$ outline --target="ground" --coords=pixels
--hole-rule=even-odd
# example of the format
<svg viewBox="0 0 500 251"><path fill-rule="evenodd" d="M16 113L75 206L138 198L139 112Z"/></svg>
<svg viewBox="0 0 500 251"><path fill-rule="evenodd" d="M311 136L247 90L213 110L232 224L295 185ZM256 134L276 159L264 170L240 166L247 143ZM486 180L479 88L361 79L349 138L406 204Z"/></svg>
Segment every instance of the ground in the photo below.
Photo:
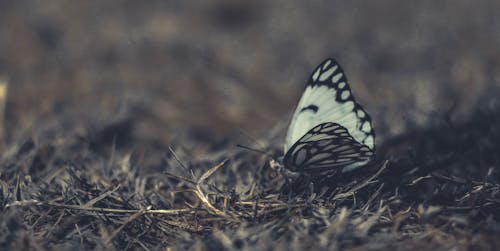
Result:
<svg viewBox="0 0 500 251"><path fill-rule="evenodd" d="M422 1L410 3L392 0L372 2L352 1L214 1L210 3L158 1L26 1L0 2L0 83L8 83L1 126L0 193L0 247L13 250L91 249L298 250L311 249L384 250L391 249L406 250L491 250L498 246L500 211L500 101L499 6L498 1ZM376 133L377 163L331 181L329 190L303 188L269 166L270 159L280 156L288 121L312 68L328 57L334 57L344 68L354 95L372 117ZM236 146L241 145L264 151L266 155Z"/></svg>

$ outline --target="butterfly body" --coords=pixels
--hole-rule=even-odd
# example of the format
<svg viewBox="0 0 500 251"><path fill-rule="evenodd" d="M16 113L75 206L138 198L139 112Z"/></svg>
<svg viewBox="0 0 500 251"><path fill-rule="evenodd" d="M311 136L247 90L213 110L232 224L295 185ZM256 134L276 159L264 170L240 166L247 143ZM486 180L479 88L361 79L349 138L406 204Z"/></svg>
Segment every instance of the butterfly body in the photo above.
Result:
<svg viewBox="0 0 500 251"><path fill-rule="evenodd" d="M371 123L371 119L367 112L355 101L343 70L334 59L327 59L314 70L308 82L292 118L286 137L284 162L285 168L291 171L305 174L309 176L320 177L332 176L340 172L350 171L367 164L374 157L375 141L375 135Z"/></svg>

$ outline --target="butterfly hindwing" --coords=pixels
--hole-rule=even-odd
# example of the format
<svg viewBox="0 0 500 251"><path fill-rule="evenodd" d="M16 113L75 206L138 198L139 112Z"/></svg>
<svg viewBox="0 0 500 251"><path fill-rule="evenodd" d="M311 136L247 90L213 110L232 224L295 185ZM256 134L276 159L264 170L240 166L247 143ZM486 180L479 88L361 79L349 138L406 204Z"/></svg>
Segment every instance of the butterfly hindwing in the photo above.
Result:
<svg viewBox="0 0 500 251"><path fill-rule="evenodd" d="M351 170L368 163L373 156L373 151L365 145L358 142L350 135L346 128L336 123L328 122L316 126L310 130L304 135L289 149L284 158L284 163L286 167L292 171L309 174L315 176L330 176L340 171L346 171Z"/></svg>
<svg viewBox="0 0 500 251"><path fill-rule="evenodd" d="M316 68L312 74L296 109L292 118L287 134L285 146L285 153L303 136L312 128L320 124L330 122L334 122L345 128L355 141L367 146L370 150L374 150L374 143L375 137L371 123L371 119L367 112L356 102L352 94L345 75L342 69L334 59L327 59Z"/></svg>

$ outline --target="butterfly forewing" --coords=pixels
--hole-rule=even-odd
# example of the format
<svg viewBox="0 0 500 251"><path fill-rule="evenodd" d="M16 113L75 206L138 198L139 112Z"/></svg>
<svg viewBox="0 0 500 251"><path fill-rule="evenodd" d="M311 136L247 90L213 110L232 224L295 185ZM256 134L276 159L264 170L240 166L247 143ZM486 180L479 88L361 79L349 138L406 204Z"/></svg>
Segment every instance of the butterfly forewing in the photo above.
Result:
<svg viewBox="0 0 500 251"><path fill-rule="evenodd" d="M374 132L371 123L371 119L367 112L356 102L352 94L345 75L342 69L334 59L327 59L316 68L312 74L296 109L293 116L286 136L285 153L303 136L312 128L320 124L330 122L334 122L344 127L354 140L366 146L373 151L375 147L374 142Z"/></svg>
<svg viewBox="0 0 500 251"><path fill-rule="evenodd" d="M327 59L315 69L310 78L293 116L286 136L284 164L289 170L313 176L330 177L339 172L349 171L367 164L374 157L375 138L370 116L355 100L352 94L344 72L335 60Z"/></svg>
<svg viewBox="0 0 500 251"><path fill-rule="evenodd" d="M372 150L365 145L358 142L349 134L346 128L336 123L330 122L318 125L311 129L292 146L286 154L284 158L284 163L286 167L292 171L317 176L331 176L340 171L348 171L364 165L368 163L374 155Z"/></svg>

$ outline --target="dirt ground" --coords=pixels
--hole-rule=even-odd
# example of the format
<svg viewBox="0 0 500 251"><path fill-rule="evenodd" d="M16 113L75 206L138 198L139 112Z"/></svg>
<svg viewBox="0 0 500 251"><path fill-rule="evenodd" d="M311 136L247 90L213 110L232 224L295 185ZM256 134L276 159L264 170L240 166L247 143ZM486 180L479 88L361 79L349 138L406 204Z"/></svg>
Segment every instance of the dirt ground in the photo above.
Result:
<svg viewBox="0 0 500 251"><path fill-rule="evenodd" d="M8 83L4 113L1 119L0 160L0 250L142 249L151 250L306 250L424 250L492 250L500 245L500 94L500 1L431 1L235 1L96 1L17 1L0 1L0 83ZM313 68L327 57L334 57L343 66L356 99L372 116L380 165L368 167L338 179L329 191L299 192L267 163L280 154L290 116ZM241 149L238 144L265 151L268 155Z"/></svg>

